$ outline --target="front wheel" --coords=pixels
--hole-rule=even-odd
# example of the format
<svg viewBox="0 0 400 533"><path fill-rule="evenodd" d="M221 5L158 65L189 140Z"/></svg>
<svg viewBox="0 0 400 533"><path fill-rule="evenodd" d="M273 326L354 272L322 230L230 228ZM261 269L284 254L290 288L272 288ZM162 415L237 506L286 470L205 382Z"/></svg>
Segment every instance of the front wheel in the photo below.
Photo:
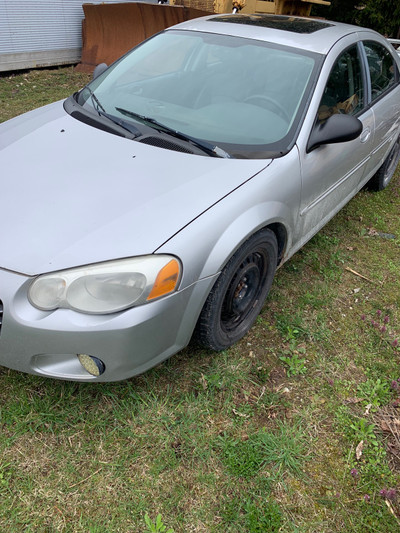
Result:
<svg viewBox="0 0 400 533"><path fill-rule="evenodd" d="M275 235L270 229L263 229L252 236L241 246L231 258L223 269L205 303L196 326L194 337L197 342L205 347L219 351L227 348L243 337L250 329L257 317L269 292L275 273L278 257L278 247Z"/></svg>
<svg viewBox="0 0 400 533"><path fill-rule="evenodd" d="M368 188L375 191L380 191L387 187L391 180L394 174L400 159L400 134L396 141L389 154L382 165L371 179L368 184Z"/></svg>

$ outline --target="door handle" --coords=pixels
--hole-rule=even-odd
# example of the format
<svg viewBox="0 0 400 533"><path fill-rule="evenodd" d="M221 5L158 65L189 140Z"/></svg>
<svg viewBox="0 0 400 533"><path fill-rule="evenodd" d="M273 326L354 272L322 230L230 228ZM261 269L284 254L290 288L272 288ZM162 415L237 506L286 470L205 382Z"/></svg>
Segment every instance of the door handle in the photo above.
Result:
<svg viewBox="0 0 400 533"><path fill-rule="evenodd" d="M360 136L360 142L363 143L367 142L370 137L371 133L371 129L368 127L366 127L363 131Z"/></svg>

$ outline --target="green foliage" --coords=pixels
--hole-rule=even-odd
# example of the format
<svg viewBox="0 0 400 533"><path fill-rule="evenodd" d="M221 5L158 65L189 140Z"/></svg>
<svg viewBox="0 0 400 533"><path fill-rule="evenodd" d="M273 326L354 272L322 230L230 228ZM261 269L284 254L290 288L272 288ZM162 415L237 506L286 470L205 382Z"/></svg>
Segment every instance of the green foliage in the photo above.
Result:
<svg viewBox="0 0 400 533"><path fill-rule="evenodd" d="M8 470L9 465L7 464L5 465L0 465L0 494L4 491L8 490L10 487L11 472Z"/></svg>
<svg viewBox="0 0 400 533"><path fill-rule="evenodd" d="M287 368L287 374L289 377L307 373L307 369L305 365L306 360L299 355L306 353L304 348L299 348L293 351L287 350L285 351L285 355L279 357L280 360L286 364Z"/></svg>
<svg viewBox="0 0 400 533"><path fill-rule="evenodd" d="M281 334L283 338L284 342L288 342L292 346L296 346L299 340L308 336L309 332L304 328L303 323L303 317L300 312L294 315L284 312L276 313L275 318L276 327Z"/></svg>
<svg viewBox="0 0 400 533"><path fill-rule="evenodd" d="M255 476L262 468L268 469L268 478L275 479L283 476L288 472L298 475L302 475L302 465L307 459L307 453L309 441L301 425L291 425L279 422L275 431L268 431L265 427L242 442L228 437L222 437L222 443L223 461L231 474L241 477L248 478Z"/></svg>
<svg viewBox="0 0 400 533"><path fill-rule="evenodd" d="M349 426L354 432L356 442L363 441L376 447L378 446L377 438L374 431L375 429L375 424L370 424L365 418L361 418L354 423Z"/></svg>
<svg viewBox="0 0 400 533"><path fill-rule="evenodd" d="M356 8L359 2L348 0L331 0L331 6L321 6L317 5L313 6L311 14L317 16L321 16L331 20L335 20L348 23L355 23L355 21L358 11Z"/></svg>
<svg viewBox="0 0 400 533"><path fill-rule="evenodd" d="M367 381L360 384L357 389L360 396L365 399L365 404L371 404L372 410L376 410L379 407L383 405L390 399L391 393L389 385L383 381L379 378L376 380L368 379Z"/></svg>
<svg viewBox="0 0 400 533"><path fill-rule="evenodd" d="M146 513L144 518L147 528L148 528L146 533L174 533L172 528L167 529L167 528L163 523L161 514L158 514L154 523L149 517L148 513Z"/></svg>
<svg viewBox="0 0 400 533"><path fill-rule="evenodd" d="M282 514L278 505L271 501L266 501L262 504L257 505L253 502L249 502L245 507L245 511L246 531L249 533L263 533L267 532L272 533L279 533L282 523Z"/></svg>
<svg viewBox="0 0 400 533"><path fill-rule="evenodd" d="M229 531L233 533L243 532L244 533L278 533L281 529L284 522L284 518L281 510L277 503L272 500L271 498L264 494L260 497L257 495L248 496L245 492L240 495L233 497L226 496L222 501L220 512L225 524L229 524L231 526L224 531Z"/></svg>
<svg viewBox="0 0 400 533"><path fill-rule="evenodd" d="M224 438L222 443L223 447L223 461L229 472L230 473L236 476L246 478L254 477L259 472L265 461L262 451L258 445L257 447L257 436L253 436L246 441L239 441L229 438Z"/></svg>
<svg viewBox="0 0 400 533"><path fill-rule="evenodd" d="M397 0L364 0L365 7L360 12L358 20L361 25L373 28L374 29L385 35L398 38L400 29L400 2Z"/></svg>
<svg viewBox="0 0 400 533"><path fill-rule="evenodd" d="M325 6L313 6L312 15L321 16L333 20L360 25L374 29L385 35L393 37L397 37L400 29L400 2L397 0L361 0L357 1L343 0L331 0L331 4L329 7Z"/></svg>

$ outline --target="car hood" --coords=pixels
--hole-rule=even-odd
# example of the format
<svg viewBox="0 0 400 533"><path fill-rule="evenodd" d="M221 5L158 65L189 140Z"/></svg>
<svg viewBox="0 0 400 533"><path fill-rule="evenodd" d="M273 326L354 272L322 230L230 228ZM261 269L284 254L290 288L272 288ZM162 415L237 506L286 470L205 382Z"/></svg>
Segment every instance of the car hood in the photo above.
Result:
<svg viewBox="0 0 400 533"><path fill-rule="evenodd" d="M10 120L0 126L0 154L1 184L0 206L4 227L0 235L0 267L30 275L113 259L152 253L170 238L215 203L268 165L271 161L222 159L176 152L146 145L105 132L74 119L65 112L61 101Z"/></svg>

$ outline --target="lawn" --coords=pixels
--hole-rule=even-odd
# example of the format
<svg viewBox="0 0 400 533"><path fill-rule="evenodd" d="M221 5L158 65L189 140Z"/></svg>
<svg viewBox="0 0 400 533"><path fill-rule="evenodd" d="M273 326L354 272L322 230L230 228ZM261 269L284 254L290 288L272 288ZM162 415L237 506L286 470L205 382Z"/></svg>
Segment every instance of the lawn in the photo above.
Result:
<svg viewBox="0 0 400 533"><path fill-rule="evenodd" d="M264 533L356 533L400 531L400 310L400 169L387 190L377 194L364 190L277 273L273 289L255 326L241 342L221 354L190 347L148 373L123 382L107 384L75 383L49 380L0 368L0 531L33 532L147 533L151 531ZM0 76L0 121L64 97L85 84L89 78L68 68ZM3 182L14 177L2 173Z"/></svg>

